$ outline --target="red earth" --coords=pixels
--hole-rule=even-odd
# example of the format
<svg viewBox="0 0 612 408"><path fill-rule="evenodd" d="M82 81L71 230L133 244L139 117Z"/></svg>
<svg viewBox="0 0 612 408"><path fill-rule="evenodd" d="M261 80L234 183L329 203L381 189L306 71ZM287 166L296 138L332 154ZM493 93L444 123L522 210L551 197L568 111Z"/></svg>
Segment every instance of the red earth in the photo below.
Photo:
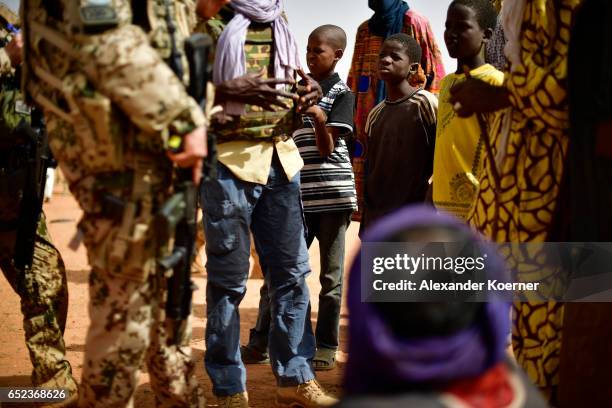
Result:
<svg viewBox="0 0 612 408"><path fill-rule="evenodd" d="M90 321L87 312L88 294L87 286L89 269L84 246L75 251L67 247L76 230L76 223L80 217L79 207L70 195L57 194L45 206L49 229L55 244L62 254L67 269L70 300L65 340L67 349L67 358L71 363L75 377L80 380L86 331ZM19 299L5 280L0 278L0 313L2 317L2 329L0 335L0 387L19 386L30 386L31 366L24 340ZM193 328L192 346L197 366L196 374L206 393L208 407L217 406L212 394L210 381L204 370L204 329L206 324L205 311L205 294L206 280L205 275L197 275L193 277L199 289L194 295ZM247 367L248 374L247 387L249 392L250 406L266 408L273 406L276 384L269 365L251 365ZM317 373L317 378L326 389L338 396L341 392L341 381L347 354L347 305L343 305L340 326L340 347L337 367L330 371ZM255 324L260 289L262 279L252 279L248 281L247 292L240 309L241 321L241 342L246 343L249 329ZM316 240L310 249L312 273L308 278L308 284L311 291L313 326L316 322L318 307L318 294L320 287L318 280L319 266L318 244ZM135 396L135 407L154 407L154 402L147 372L142 372ZM357 235L358 224L352 223L347 234L347 270L359 244Z"/></svg>

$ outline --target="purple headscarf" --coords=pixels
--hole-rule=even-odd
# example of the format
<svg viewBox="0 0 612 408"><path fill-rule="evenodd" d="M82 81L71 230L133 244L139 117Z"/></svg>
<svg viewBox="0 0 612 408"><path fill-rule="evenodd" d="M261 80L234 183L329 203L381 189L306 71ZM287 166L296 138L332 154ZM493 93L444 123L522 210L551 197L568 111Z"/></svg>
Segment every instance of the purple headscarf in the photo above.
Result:
<svg viewBox="0 0 612 408"><path fill-rule="evenodd" d="M246 74L246 58L244 49L247 30L251 22L266 23L272 23L274 43L274 73L277 78L288 78L293 79L295 69L301 67L296 40L289 29L287 22L282 15L284 5L282 0L232 0L231 5L235 12L235 15L225 28L218 41L213 73L213 82L217 84L242 76ZM240 115L244 113L244 104L229 102L225 105L226 113L232 115Z"/></svg>
<svg viewBox="0 0 612 408"><path fill-rule="evenodd" d="M359 254L352 265L349 283L348 303L350 315L359 317L350 319L349 330L350 337L348 359L345 375L345 389L347 394L381 393L388 389L401 388L422 384L444 384L456 380L478 376L504 358L507 336L510 327L509 316L509 304L501 300L493 300L484 304L484 311L474 325L448 336L413 339L397 337L372 304L361 301L361 263ZM489 244L454 217L438 213L430 207L419 205L404 208L380 220L367 230L362 242L382 242L403 231L421 227L444 227L470 234L479 249L488 254L496 253ZM487 258L487 277L491 279L503 279L504 264L502 259L494 255Z"/></svg>

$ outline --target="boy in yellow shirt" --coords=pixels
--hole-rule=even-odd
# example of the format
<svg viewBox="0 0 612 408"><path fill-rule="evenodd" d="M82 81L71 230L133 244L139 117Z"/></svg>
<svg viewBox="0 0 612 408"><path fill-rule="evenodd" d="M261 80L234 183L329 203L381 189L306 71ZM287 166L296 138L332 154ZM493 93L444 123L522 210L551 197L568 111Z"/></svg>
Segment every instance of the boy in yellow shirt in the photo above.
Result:
<svg viewBox="0 0 612 408"><path fill-rule="evenodd" d="M450 5L447 13L446 28L444 38L450 56L458 60L457 72L448 75L442 80L439 97L438 118L434 158L433 185L433 202L437 208L465 219L476 198L483 158L486 153L484 137L488 137L487 130L480 126L484 123L492 123L496 113L479 119L476 115L466 118L461 118L455 113L454 106L449 102L450 90L453 86L471 76L495 85L502 85L504 74L485 62L484 53L486 43L491 37L497 21L497 12L489 0L454 0Z"/></svg>

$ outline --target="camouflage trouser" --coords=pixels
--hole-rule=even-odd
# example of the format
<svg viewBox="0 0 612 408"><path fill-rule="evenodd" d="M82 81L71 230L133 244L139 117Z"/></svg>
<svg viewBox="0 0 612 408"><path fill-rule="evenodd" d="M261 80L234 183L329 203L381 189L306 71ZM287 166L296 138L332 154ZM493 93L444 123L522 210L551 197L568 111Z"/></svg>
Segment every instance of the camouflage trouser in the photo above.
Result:
<svg viewBox="0 0 612 408"><path fill-rule="evenodd" d="M144 282L126 279L94 265L89 284L90 297L89 312L91 323L87 336L79 403L79 407L132 407L140 369L145 359L157 407L205 407L204 394L195 377L195 365L192 360L190 344L191 330L189 326L182 331L177 341L172 341L173 332L170 321L166 319L163 300L167 281L158 273L150 273ZM106 250L101 246L88 245L90 261ZM141 260L143 265L152 263L154 250L144 252ZM133 254L128 254L132 262Z"/></svg>
<svg viewBox="0 0 612 408"><path fill-rule="evenodd" d="M66 322L68 299L67 280L64 266L61 256L51 242L47 229L44 216L41 216L36 237L33 263L31 270L24 274L14 268L11 261L15 238L15 231L0 232L0 268L14 290L20 297L26 343L33 367L32 382L35 386L47 388L64 388L75 394L77 385L72 376L71 367L65 356L65 346L63 335Z"/></svg>

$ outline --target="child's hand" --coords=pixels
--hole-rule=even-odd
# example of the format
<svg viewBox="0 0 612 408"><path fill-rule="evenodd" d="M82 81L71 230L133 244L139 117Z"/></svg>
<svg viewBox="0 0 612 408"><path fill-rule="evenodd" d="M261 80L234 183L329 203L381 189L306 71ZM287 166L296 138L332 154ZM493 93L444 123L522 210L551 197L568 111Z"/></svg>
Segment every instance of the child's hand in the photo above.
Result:
<svg viewBox="0 0 612 408"><path fill-rule="evenodd" d="M318 105L314 105L309 107L302 113L305 115L311 117L315 120L321 123L326 123L327 119L327 115Z"/></svg>

